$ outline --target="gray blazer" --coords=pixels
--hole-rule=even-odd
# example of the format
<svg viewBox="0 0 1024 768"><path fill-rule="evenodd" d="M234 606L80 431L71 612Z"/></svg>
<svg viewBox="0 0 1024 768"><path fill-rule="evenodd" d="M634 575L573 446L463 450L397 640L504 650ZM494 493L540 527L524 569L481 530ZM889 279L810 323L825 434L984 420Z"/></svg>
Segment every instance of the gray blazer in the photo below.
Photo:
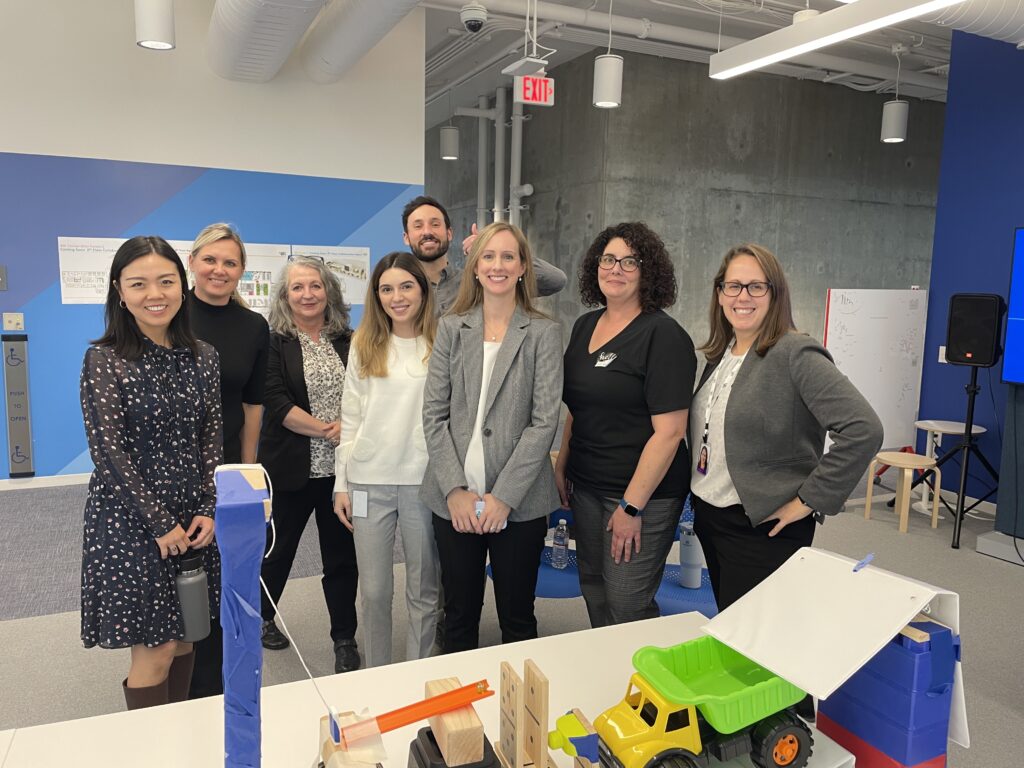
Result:
<svg viewBox="0 0 1024 768"><path fill-rule="evenodd" d="M797 495L819 515L837 514L882 444L883 428L870 404L835 366L829 353L810 336L789 332L762 358L752 348L735 377L726 405L724 429L727 467L746 513L755 526ZM705 414L692 414L690 421L690 446L699 444ZM697 390L705 383L716 366L709 363L703 372ZM834 441L828 453L823 456L826 430Z"/></svg>
<svg viewBox="0 0 1024 768"><path fill-rule="evenodd" d="M498 353L487 393L482 428L487 486L492 494L512 508L509 521L520 522L546 516L559 505L549 454L559 419L563 378L561 326L550 319L532 318L517 307ZM479 306L468 314L444 316L440 321L430 360L424 394L423 425L429 456L419 498L439 517L450 519L446 498L453 489L467 486L464 465L474 426L482 388L483 348L482 311Z"/></svg>

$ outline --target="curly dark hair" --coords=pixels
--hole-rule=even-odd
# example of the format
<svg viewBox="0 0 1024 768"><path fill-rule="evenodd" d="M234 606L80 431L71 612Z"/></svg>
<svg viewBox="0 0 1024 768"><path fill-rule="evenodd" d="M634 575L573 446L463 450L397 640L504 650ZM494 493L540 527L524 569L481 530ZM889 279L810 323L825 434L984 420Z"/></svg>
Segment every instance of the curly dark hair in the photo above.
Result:
<svg viewBox="0 0 1024 768"><path fill-rule="evenodd" d="M588 250L580 265L578 278L580 297L584 305L591 307L606 305L606 299L600 289L598 278L598 260L611 240L615 238L622 238L636 257L641 260L639 296L642 311L647 314L670 306L676 301L677 285L673 265L663 240L643 222L625 222L607 228L598 235Z"/></svg>

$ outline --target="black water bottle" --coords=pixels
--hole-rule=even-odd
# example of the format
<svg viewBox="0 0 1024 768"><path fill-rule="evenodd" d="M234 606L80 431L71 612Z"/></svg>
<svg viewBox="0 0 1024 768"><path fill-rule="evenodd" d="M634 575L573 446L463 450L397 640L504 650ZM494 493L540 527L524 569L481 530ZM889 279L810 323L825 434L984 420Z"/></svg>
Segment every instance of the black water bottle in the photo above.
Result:
<svg viewBox="0 0 1024 768"><path fill-rule="evenodd" d="M175 580L176 589L181 608L184 631L183 642L196 642L207 637L210 632L210 617L207 578L203 565L203 554L199 552L190 552L180 557L179 570Z"/></svg>

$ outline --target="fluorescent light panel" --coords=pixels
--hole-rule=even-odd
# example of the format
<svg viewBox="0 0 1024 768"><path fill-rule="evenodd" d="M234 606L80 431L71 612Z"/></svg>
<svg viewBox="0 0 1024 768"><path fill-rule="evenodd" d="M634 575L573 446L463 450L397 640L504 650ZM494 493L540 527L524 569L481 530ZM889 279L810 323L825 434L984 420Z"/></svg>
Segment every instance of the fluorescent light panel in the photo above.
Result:
<svg viewBox="0 0 1024 768"><path fill-rule="evenodd" d="M855 37L963 2L964 0L858 0L797 24L786 27L712 55L710 59L710 76L715 79L727 79L814 51L847 39Z"/></svg>

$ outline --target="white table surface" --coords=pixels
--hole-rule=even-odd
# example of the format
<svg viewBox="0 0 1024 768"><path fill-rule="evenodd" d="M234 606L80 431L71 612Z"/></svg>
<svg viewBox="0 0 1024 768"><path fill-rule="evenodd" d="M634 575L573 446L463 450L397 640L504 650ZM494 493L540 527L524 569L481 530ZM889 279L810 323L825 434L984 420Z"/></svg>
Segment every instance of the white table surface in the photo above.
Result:
<svg viewBox="0 0 1024 768"><path fill-rule="evenodd" d="M556 717L577 706L592 720L624 696L632 670L631 654L642 645L671 645L697 636L706 619L695 612L617 626L553 636L506 646L498 646L317 679L328 701L339 709L379 714L423 698L425 681L456 675L464 685L486 678L496 694L475 704L492 744L498 741L500 661L509 661L521 676L524 659L532 658L550 681L549 730ZM223 764L223 699L219 696L189 702L27 728L0 734L0 756L9 733L14 735L3 768L102 768L146 766L150 768L220 768ZM319 721L324 708L308 680L264 688L262 698L262 765L268 768L310 768L318 751ZM816 733L811 768L853 768L853 758L824 735ZM405 768L410 744L422 723L384 734L388 755L387 768ZM552 753L560 768L570 768L572 760L561 752ZM750 767L749 759L743 758L726 765Z"/></svg>
<svg viewBox="0 0 1024 768"><path fill-rule="evenodd" d="M11 730L4 730L0 731L0 766L3 766L10 745L13 739L16 730Z"/></svg>

